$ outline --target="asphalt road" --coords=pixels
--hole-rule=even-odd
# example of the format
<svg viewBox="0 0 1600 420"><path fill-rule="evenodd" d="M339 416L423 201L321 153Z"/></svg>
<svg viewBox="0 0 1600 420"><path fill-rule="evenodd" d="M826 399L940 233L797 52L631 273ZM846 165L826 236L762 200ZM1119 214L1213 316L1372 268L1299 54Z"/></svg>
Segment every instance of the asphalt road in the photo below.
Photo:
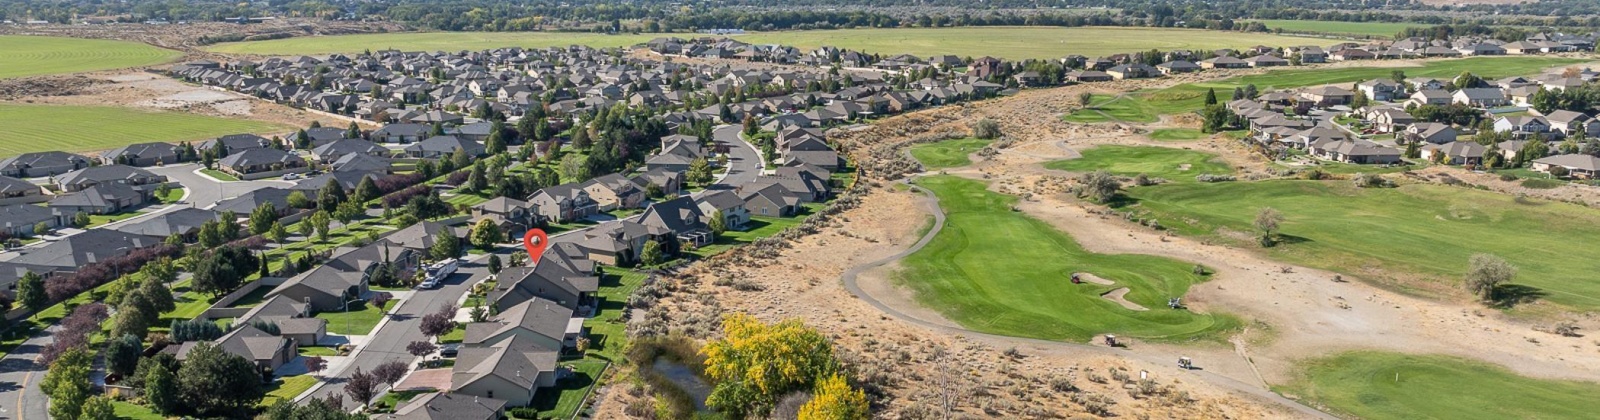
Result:
<svg viewBox="0 0 1600 420"><path fill-rule="evenodd" d="M740 138L741 125L729 125L715 128L712 135L716 141L730 145L729 158L729 165L730 169L725 176L715 183L707 188L707 190L735 189L739 186L752 182L757 178L764 166L756 148Z"/></svg>

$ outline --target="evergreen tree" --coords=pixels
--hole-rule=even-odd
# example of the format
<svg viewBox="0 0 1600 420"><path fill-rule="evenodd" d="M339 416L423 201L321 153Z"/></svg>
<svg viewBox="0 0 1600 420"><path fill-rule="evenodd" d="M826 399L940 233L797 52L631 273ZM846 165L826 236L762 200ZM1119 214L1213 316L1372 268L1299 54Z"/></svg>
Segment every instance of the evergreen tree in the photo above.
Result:
<svg viewBox="0 0 1600 420"><path fill-rule="evenodd" d="M1214 88L1208 88L1207 92L1206 92L1204 105L1209 106L1218 104L1218 99Z"/></svg>
<svg viewBox="0 0 1600 420"><path fill-rule="evenodd" d="M31 271L27 271L19 280L17 286L17 300L23 307L35 312L43 310L50 304L48 295L44 286L41 276Z"/></svg>

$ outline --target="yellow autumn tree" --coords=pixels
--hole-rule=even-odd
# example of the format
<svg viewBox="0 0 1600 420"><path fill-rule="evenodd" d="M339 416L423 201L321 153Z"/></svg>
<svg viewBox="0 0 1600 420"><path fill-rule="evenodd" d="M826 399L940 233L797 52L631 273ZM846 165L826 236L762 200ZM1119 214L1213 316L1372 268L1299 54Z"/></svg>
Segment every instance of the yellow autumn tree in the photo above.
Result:
<svg viewBox="0 0 1600 420"><path fill-rule="evenodd" d="M863 391L851 387L843 376L837 373L818 382L815 389L813 398L802 406L798 416L798 420L857 420L870 418L869 404Z"/></svg>
<svg viewBox="0 0 1600 420"><path fill-rule="evenodd" d="M707 344L700 352L706 356L706 374L717 384L707 399L707 405L734 418L743 418L750 414L763 414L769 411L782 396L797 390L810 390L818 379L832 376L838 369L830 343L822 334L793 318L770 326L746 314L733 314L723 320L723 338Z"/></svg>

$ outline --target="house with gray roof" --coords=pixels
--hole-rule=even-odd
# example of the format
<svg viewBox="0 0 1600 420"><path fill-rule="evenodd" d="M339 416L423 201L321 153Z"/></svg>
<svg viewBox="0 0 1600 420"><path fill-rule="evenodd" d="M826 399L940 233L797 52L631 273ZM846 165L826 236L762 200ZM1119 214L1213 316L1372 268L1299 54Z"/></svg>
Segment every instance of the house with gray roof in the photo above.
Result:
<svg viewBox="0 0 1600 420"><path fill-rule="evenodd" d="M602 224L583 232L582 237L577 239L577 244L587 251L587 258L596 262L614 266L637 262L646 242L651 241L664 242L670 239L673 232L661 227L646 225L626 220Z"/></svg>
<svg viewBox="0 0 1600 420"><path fill-rule="evenodd" d="M471 207L472 218L476 220L488 220L500 227L502 232L510 234L516 234L525 230L533 225L533 219L528 203L523 201L501 196Z"/></svg>
<svg viewBox="0 0 1600 420"><path fill-rule="evenodd" d="M714 215L720 212L723 218L723 225L730 230L743 230L744 226L749 222L750 214L746 207L746 202L737 193L727 190L718 190L705 193L694 199L697 207L705 218L704 222L709 225Z"/></svg>
<svg viewBox="0 0 1600 420"><path fill-rule="evenodd" d="M709 244L714 238L705 222L706 215L702 214L698 206L691 197L683 196L674 199L653 203L646 208L644 212L640 214L638 222L647 226L659 227L674 233L679 243L692 244L696 246L703 246Z"/></svg>
<svg viewBox="0 0 1600 420"><path fill-rule="evenodd" d="M646 192L630 180L618 174L613 173L596 177L582 183L581 188L598 204L600 211L608 211L619 209L638 208L644 201Z"/></svg>
<svg viewBox="0 0 1600 420"><path fill-rule="evenodd" d="M116 164L144 167L178 163L182 161L180 157L181 146L168 143L154 142L150 143L136 143L117 148L102 154L100 158L103 164L109 165Z"/></svg>
<svg viewBox="0 0 1600 420"><path fill-rule="evenodd" d="M43 222L48 229L54 229L61 226L60 221L51 210L44 207L33 205L19 204L13 205L0 206L0 231L4 232L10 237L19 237L23 238L35 236L35 226Z"/></svg>
<svg viewBox="0 0 1600 420"><path fill-rule="evenodd" d="M663 195L674 195L679 193L683 186L685 174L684 172L660 168L652 168L630 178L630 180L640 189L648 192L651 185L658 187Z"/></svg>
<svg viewBox="0 0 1600 420"><path fill-rule="evenodd" d="M513 307L537 298L552 302L565 308L570 312L587 313L595 304L593 295L598 289L599 278L595 271L595 261L589 259L588 251L579 245L568 242L557 242L541 256L539 262L531 267L507 267L497 275L498 281L496 287L489 292L488 299L498 309L503 312Z"/></svg>
<svg viewBox="0 0 1600 420"><path fill-rule="evenodd" d="M195 240L198 233L205 223L221 220L221 215L216 211L193 208L183 208L175 211L168 212L133 223L123 224L114 228L117 231L165 238L175 234L184 238L187 243ZM228 219L228 223L235 222Z"/></svg>
<svg viewBox="0 0 1600 420"><path fill-rule="evenodd" d="M1486 146L1470 141L1456 141L1451 143L1439 144L1428 144L1421 146L1420 157L1430 161L1437 159L1447 165L1477 165L1481 162L1487 149Z"/></svg>
<svg viewBox="0 0 1600 420"><path fill-rule="evenodd" d="M249 325L241 325L211 343L227 353L240 356L250 361L259 369L270 372L298 356L299 343L291 339L273 335ZM200 341L192 341L169 347L163 351L173 354L180 361L186 360L189 354Z"/></svg>
<svg viewBox="0 0 1600 420"><path fill-rule="evenodd" d="M431 131L431 126L425 124L407 123L398 123L394 124L389 124L369 134L369 137L376 142L406 144L421 141L429 136Z"/></svg>
<svg viewBox="0 0 1600 420"><path fill-rule="evenodd" d="M462 348L452 369L451 382L451 392L455 394L468 395L505 400L510 406L524 406L530 404L539 389L556 386L559 352L540 348L529 339L518 336L503 341L490 347L472 348Z"/></svg>
<svg viewBox="0 0 1600 420"><path fill-rule="evenodd" d="M388 149L372 142L358 139L340 139L317 147L312 150L312 156L320 163L330 163L348 155L357 154L380 158L387 158L391 153Z"/></svg>
<svg viewBox="0 0 1600 420"><path fill-rule="evenodd" d="M367 273L360 271L347 271L328 265L322 265L292 277L268 292L267 297L284 296L294 301L308 303L313 311L338 311L344 309L347 301L364 298L368 290Z"/></svg>
<svg viewBox="0 0 1600 420"><path fill-rule="evenodd" d="M148 185L152 187L168 181L165 177L140 168L116 164L89 167L54 176L50 179L62 191L71 192L78 191L92 186L106 184L121 184L135 187Z"/></svg>
<svg viewBox="0 0 1600 420"><path fill-rule="evenodd" d="M738 193L741 200L745 202L744 206L749 214L767 217L785 217L794 215L802 202L797 195L780 184L776 183L768 183L759 188L741 188Z"/></svg>
<svg viewBox="0 0 1600 420"><path fill-rule="evenodd" d="M514 337L526 338L534 345L544 349L559 351L575 346L583 328L582 323L584 318L573 316L574 310L538 296L500 311L486 322L467 323L462 344L467 347L489 347Z"/></svg>
<svg viewBox="0 0 1600 420"><path fill-rule="evenodd" d="M224 171L243 179L259 179L291 173L303 173L309 171L309 165L307 161L296 154L281 150L270 148L254 148L236 152L218 161L218 166Z"/></svg>
<svg viewBox="0 0 1600 420"><path fill-rule="evenodd" d="M530 195L528 202L535 215L538 219L535 223L567 223L572 221L581 220L599 213L599 205L578 183L569 183L543 188Z"/></svg>
<svg viewBox="0 0 1600 420"><path fill-rule="evenodd" d="M23 204L29 204L47 201L51 196L45 195L42 187L27 181L10 177L0 176L0 205Z"/></svg>
<svg viewBox="0 0 1600 420"><path fill-rule="evenodd" d="M469 156L476 157L483 155L486 149L482 143L451 135L443 135L431 137L406 147L404 151L409 157L418 158L435 159L449 157L457 150L464 150Z"/></svg>
<svg viewBox="0 0 1600 420"><path fill-rule="evenodd" d="M49 152L41 152L25 153L12 157L0 161L0 175L19 178L45 177L57 175L91 166L90 159L80 155L62 152L51 151Z"/></svg>
<svg viewBox="0 0 1600 420"><path fill-rule="evenodd" d="M237 318L235 325L252 325L256 323L271 323L278 327L280 337L289 338L300 344L313 345L319 342L326 334L327 320L311 316L311 306L303 302L297 302L287 296L274 296L251 308L245 313Z"/></svg>
<svg viewBox="0 0 1600 420"><path fill-rule="evenodd" d="M261 136L253 134L232 134L209 140L202 142L197 146L197 150L202 152L215 149L220 145L225 152L221 155L228 155L251 149L267 148L271 146L271 141Z"/></svg>
<svg viewBox="0 0 1600 420"><path fill-rule="evenodd" d="M399 405L391 415L373 415L377 418L393 420L499 420L505 418L505 409L508 403L504 400L471 395L442 392L433 392L417 395Z"/></svg>
<svg viewBox="0 0 1600 420"><path fill-rule="evenodd" d="M230 211L240 215L248 215L255 209L266 203L272 203L281 215L287 215L296 210L288 204L288 196L296 191L277 187L268 187L247 192L235 197L222 200L213 205L210 209L219 212Z"/></svg>
<svg viewBox="0 0 1600 420"><path fill-rule="evenodd" d="M150 198L148 193L123 184L110 183L101 185L96 185L74 192L56 196L45 204L60 217L63 223L68 223L76 213L81 212L93 215L115 214L141 207L149 202Z"/></svg>

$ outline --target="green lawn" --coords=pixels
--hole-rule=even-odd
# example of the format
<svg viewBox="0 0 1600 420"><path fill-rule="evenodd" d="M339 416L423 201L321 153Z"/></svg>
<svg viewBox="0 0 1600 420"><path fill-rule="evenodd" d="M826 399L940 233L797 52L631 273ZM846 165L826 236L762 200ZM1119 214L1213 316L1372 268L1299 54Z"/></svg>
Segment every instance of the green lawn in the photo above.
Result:
<svg viewBox="0 0 1600 420"><path fill-rule="evenodd" d="M438 337L438 342L442 344L459 343L464 340L465 326L459 324L452 331Z"/></svg>
<svg viewBox="0 0 1600 420"><path fill-rule="evenodd" d="M269 406L274 404L279 400L290 400L314 386L319 381L313 375L298 375L280 378L269 386L269 391L266 396L262 399L260 406Z"/></svg>
<svg viewBox="0 0 1600 420"><path fill-rule="evenodd" d="M321 346L302 346L297 349L299 349L298 354L302 356L313 356L330 357L337 356L337 349L333 347Z"/></svg>
<svg viewBox="0 0 1600 420"><path fill-rule="evenodd" d="M89 215L90 221L89 225L85 228L91 228L126 219L141 215L143 213L136 211L127 211L121 213L105 215Z"/></svg>
<svg viewBox="0 0 1600 420"><path fill-rule="evenodd" d="M507 47L541 48L555 46L584 45L595 47L615 47L641 44L664 34L631 34L609 35L586 32L424 32L420 33L388 33L300 37L272 40L224 43L205 47L208 51L231 54L283 55L343 53L359 53L365 50L399 49L405 51L446 51L479 50Z"/></svg>
<svg viewBox="0 0 1600 420"><path fill-rule="evenodd" d="M185 193L185 189L180 187L172 188L168 190L167 194L163 195L157 195L157 199L163 204L168 204L175 203L181 199Z"/></svg>
<svg viewBox="0 0 1600 420"><path fill-rule="evenodd" d="M1288 218L1280 229L1287 242L1268 250L1271 256L1288 262L1356 275L1366 279L1428 294L1426 289L1416 289L1412 277L1453 290L1464 273L1470 255L1482 252L1501 256L1520 268L1512 286L1502 288L1506 297L1537 297L1584 309L1600 308L1600 282L1592 274L1600 269L1600 260L1572 257L1572 251L1600 247L1600 212L1570 204L1520 200L1507 195L1464 188L1417 184L1385 189L1357 189L1347 181L1269 181L1155 186L1131 189L1131 210L1144 213L1180 233L1229 240L1218 231L1253 232L1252 220L1260 207L1274 207Z"/></svg>
<svg viewBox="0 0 1600 420"><path fill-rule="evenodd" d="M449 204L458 206L462 205L473 206L485 202L489 200L488 194L484 193L477 194L458 190L450 197L443 199Z"/></svg>
<svg viewBox="0 0 1600 420"><path fill-rule="evenodd" d="M10 156L28 152L51 151L83 152L105 150L132 143L147 142L169 142L203 140L227 134L254 133L269 135L287 128L279 125L249 120L215 117L179 112L150 112L122 107L0 104L0 125L7 128L0 131L0 156Z"/></svg>
<svg viewBox="0 0 1600 420"><path fill-rule="evenodd" d="M253 307L265 301L266 295L274 288L262 286L254 289L249 293L236 300L230 305L231 307L242 308Z"/></svg>
<svg viewBox="0 0 1600 420"><path fill-rule="evenodd" d="M904 53L925 57L942 54L977 57L992 56L1017 60L1026 59L1056 59L1073 53L1092 57L1154 49L1165 51L1180 49L1191 50L1210 50L1222 48L1243 48L1255 45L1282 46L1328 44L1326 39L1285 36L1262 33L1166 28L1078 27L1036 27L885 28L793 31L755 33L734 37L740 41L757 44L783 44L805 49L812 49L823 45L890 55Z"/></svg>
<svg viewBox="0 0 1600 420"><path fill-rule="evenodd" d="M1215 89L1219 99L1225 101L1230 98L1234 89L1253 84L1262 92L1274 90L1340 83L1354 83L1361 80L1391 77L1392 71L1401 70L1409 77L1454 78L1466 70L1486 79L1492 79L1521 75L1534 75L1548 68L1588 62L1593 60L1552 57L1518 57L1479 57L1429 61L1420 67L1354 67L1311 69L1303 68L1283 68L1256 75L1249 75L1214 81L1183 84L1163 89L1136 91L1119 101L1100 104L1107 97L1099 96L1091 104L1121 120L1139 122L1154 122L1158 115L1194 112L1203 108L1206 89ZM1088 123L1110 121L1107 117L1099 115L1092 108L1077 111L1064 117L1067 121Z"/></svg>
<svg viewBox="0 0 1600 420"><path fill-rule="evenodd" d="M127 401L113 400L114 413L119 419L128 420L162 420L166 418L145 406L132 403Z"/></svg>
<svg viewBox="0 0 1600 420"><path fill-rule="evenodd" d="M1390 38L1408 28L1415 27L1427 27L1431 25L1413 23L1320 21L1312 20L1258 20L1245 22L1261 22L1271 29L1280 29L1285 32L1298 33L1311 33L1371 37Z"/></svg>
<svg viewBox="0 0 1600 420"><path fill-rule="evenodd" d="M587 359L565 363L573 368L573 376L558 382L555 387L542 389L536 394L530 406L539 410L538 418L551 418L560 419L571 418L573 414L582 404L583 400L598 381L600 376L606 365L606 361Z"/></svg>
<svg viewBox="0 0 1600 420"><path fill-rule="evenodd" d="M1231 168L1214 155L1207 153L1163 147L1103 145L1082 151L1082 158L1049 162L1044 164L1044 168L1076 172L1090 172L1103 169L1116 175L1134 176L1142 173L1154 178L1164 178L1173 182L1195 182L1195 176L1202 174L1224 175L1233 173Z"/></svg>
<svg viewBox="0 0 1600 420"><path fill-rule="evenodd" d="M1543 380L1518 375L1501 367L1477 361L1438 355L1416 355L1363 351L1339 354L1333 357L1304 362L1300 377L1291 384L1275 388L1280 392L1335 409L1348 417L1370 419L1524 419L1593 418L1595 414L1595 395L1600 395L1600 384L1589 382Z"/></svg>
<svg viewBox="0 0 1600 420"><path fill-rule="evenodd" d="M1149 138L1160 141L1185 141L1203 139L1211 136L1197 129L1181 128L1165 128L1153 130L1149 135Z"/></svg>
<svg viewBox="0 0 1600 420"><path fill-rule="evenodd" d="M948 217L942 231L923 249L905 258L897 280L915 290L918 301L968 328L991 333L1047 339L1086 341L1096 334L1107 333L1167 341L1195 338L1211 338L1239 324L1231 316L1167 309L1167 298L1183 296L1191 285L1206 280L1192 272L1193 264L1152 256L1095 254L1082 249L1071 237L1042 221L1011 210L1017 198L988 191L983 182L950 176L935 176L918 179L917 184L935 193ZM1150 309L1144 312L1127 309L1100 296L1121 287L1131 288L1125 298ZM1087 272L1114 281L1117 285L1072 284L1068 277L1075 272Z"/></svg>
<svg viewBox="0 0 1600 420"><path fill-rule="evenodd" d="M1124 122L1134 122L1151 123L1159 120L1158 111L1153 108L1145 101L1139 98L1132 96L1093 95L1090 106L1062 117L1068 122L1083 123Z"/></svg>
<svg viewBox="0 0 1600 420"><path fill-rule="evenodd" d="M0 60L0 79L44 75L73 73L155 65L178 59L183 53L135 42L46 36L8 36L0 36Z"/></svg>
<svg viewBox="0 0 1600 420"><path fill-rule="evenodd" d="M379 398L373 405L385 407L391 411L401 405L418 395L424 394L432 392L437 392L437 390L431 389L414 390L394 391L385 393L383 397Z"/></svg>
<svg viewBox="0 0 1600 420"><path fill-rule="evenodd" d="M647 277L644 273L617 268L606 267L595 295L599 301L596 315L585 321L585 327L590 328L587 336L591 341L587 354L588 358L594 358L612 361L620 361L627 342L625 331L624 310L627 299L635 290L642 286Z"/></svg>
<svg viewBox="0 0 1600 420"><path fill-rule="evenodd" d="M910 149L910 154L928 169L932 170L966 166L972 164L969 155L978 152L991 141L974 138L966 138L964 139L954 139L916 145Z"/></svg>
<svg viewBox="0 0 1600 420"><path fill-rule="evenodd" d="M240 181L237 177L231 174L215 169L202 169L200 172L206 175L221 181Z"/></svg>
<svg viewBox="0 0 1600 420"><path fill-rule="evenodd" d="M327 332L331 334L350 335L368 335L383 317L381 309L364 302L350 303L348 312L340 312L336 311L319 313L314 316L328 321ZM393 299L385 303L385 308L392 308L400 303L400 299Z"/></svg>
<svg viewBox="0 0 1600 420"><path fill-rule="evenodd" d="M713 243L686 253L706 258L775 234L783 230L798 224L803 220L803 215L788 217L769 217L753 216L742 231L728 230L718 237Z"/></svg>

